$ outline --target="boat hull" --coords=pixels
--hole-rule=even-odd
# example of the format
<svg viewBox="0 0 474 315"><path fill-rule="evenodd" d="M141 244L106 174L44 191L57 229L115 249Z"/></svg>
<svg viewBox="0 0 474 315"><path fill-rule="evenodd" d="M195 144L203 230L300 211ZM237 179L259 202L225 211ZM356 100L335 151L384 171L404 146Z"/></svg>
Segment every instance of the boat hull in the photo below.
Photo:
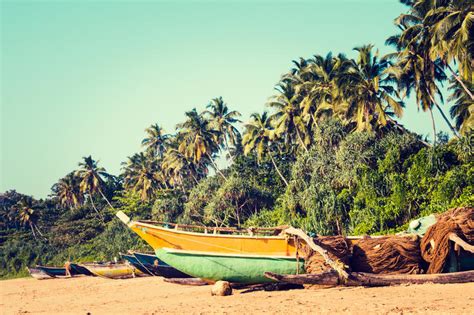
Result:
<svg viewBox="0 0 474 315"><path fill-rule="evenodd" d="M36 268L27 268L31 276L36 279L41 280L48 279L52 279L53 277L47 274L47 273L40 269Z"/></svg>
<svg viewBox="0 0 474 315"><path fill-rule="evenodd" d="M134 253L129 255L125 254L121 254L122 258L129 262L138 269L144 273L156 276L160 276L166 278L189 278L190 276L164 263L163 261L159 261L157 257L155 255L151 255L139 253ZM155 264L158 260L160 264Z"/></svg>
<svg viewBox="0 0 474 315"><path fill-rule="evenodd" d="M289 274L304 273L304 260L298 262L296 258L281 256L282 257L259 255L240 255L209 253L178 250L165 248L156 250L157 257L168 264L185 273L194 277L213 282L221 280L238 283L253 284L258 283L273 282L264 276L264 272L273 272L281 274Z"/></svg>

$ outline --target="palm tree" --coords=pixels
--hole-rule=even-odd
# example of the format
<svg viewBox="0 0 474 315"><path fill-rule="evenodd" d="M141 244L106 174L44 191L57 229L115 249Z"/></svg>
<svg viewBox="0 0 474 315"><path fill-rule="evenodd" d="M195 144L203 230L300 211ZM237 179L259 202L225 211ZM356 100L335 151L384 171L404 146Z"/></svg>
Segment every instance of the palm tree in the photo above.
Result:
<svg viewBox="0 0 474 315"><path fill-rule="evenodd" d="M458 136L456 131L443 111L436 100L436 95L442 100L442 94L436 83L446 80L440 59L433 61L430 57L429 53L431 49L431 39L430 26L423 23L424 18L431 8L431 3L424 1L412 6L409 14L402 14L396 19L395 23L403 32L399 35L393 37L386 42L396 47L398 51L397 56L398 59L397 64L393 69L399 85L399 90L403 90L405 95L409 95L411 90L415 91L418 107L430 111L434 132L436 134L432 108L436 107L452 131L455 136Z"/></svg>
<svg viewBox="0 0 474 315"><path fill-rule="evenodd" d="M92 198L98 191L111 208L113 207L102 191L105 183L103 178L109 178L110 176L103 167L98 167L98 161L96 161L90 156L86 157L83 157L83 162L78 163L80 169L76 171L76 176L80 177L80 190L82 194L86 194L88 196L95 211L100 215L99 212L95 206Z"/></svg>
<svg viewBox="0 0 474 315"><path fill-rule="evenodd" d="M474 103L457 82L458 81L453 81L449 89L453 91L451 95L448 100L454 102L454 104L450 110L451 117L455 120L455 125L456 127L462 135L466 135L474 130ZM468 85L472 90L474 87L474 83Z"/></svg>
<svg viewBox="0 0 474 315"><path fill-rule="evenodd" d="M17 213L20 224L24 226L28 225L35 239L37 238L35 231L42 236L43 236L37 225L39 217L38 212L34 208L34 202L32 197L23 196L17 203L14 207Z"/></svg>
<svg viewBox="0 0 474 315"><path fill-rule="evenodd" d="M183 153L186 158L192 158L195 164L198 164L204 156L209 160L218 174L226 180L225 175L220 170L214 160L213 156L219 148L217 132L211 128L210 123L205 117L197 113L196 109L194 109L185 113L187 120L183 123L177 125L177 128L182 128L179 131L180 144L178 148L179 152Z"/></svg>
<svg viewBox="0 0 474 315"><path fill-rule="evenodd" d="M459 71L462 75L463 79L469 82L473 80L474 50L474 3L470 0L458 0L454 1L446 1L443 3L431 4L431 9L425 14L424 23L430 25L431 45L430 53L432 60L440 58L455 78L472 100L474 100L474 96L468 87L464 83L460 76L451 68L450 64L454 61L458 62ZM418 1L417 5L421 5L422 1Z"/></svg>
<svg viewBox="0 0 474 315"><path fill-rule="evenodd" d="M295 91L293 85L289 83L279 83L277 89L280 93L272 98L268 105L277 111L269 118L274 122L275 132L276 136L282 136L286 145L293 143L294 140L298 141L303 149L307 152L307 147L310 143L311 139L302 116L300 108L299 96Z"/></svg>
<svg viewBox="0 0 474 315"><path fill-rule="evenodd" d="M229 142L231 145L235 145L240 134L238 129L233 125L238 122L242 122L236 117L240 117L242 115L237 111L230 111L227 105L224 101L222 97L214 98L207 106L208 110L203 113L208 116L210 120L210 127L217 131L218 141L221 146L226 150L227 150L232 160L233 157L230 151Z"/></svg>
<svg viewBox="0 0 474 315"><path fill-rule="evenodd" d="M52 190L54 195L58 200L61 205L66 207L73 208L77 207L82 204L83 200L80 189L80 179L72 172L61 179L57 183L53 185Z"/></svg>
<svg viewBox="0 0 474 315"><path fill-rule="evenodd" d="M244 154L248 155L251 151L255 151L258 160L261 160L264 154L267 153L270 157L275 169L287 187L288 183L278 167L271 151L272 143L275 138L275 131L272 125L272 121L267 112L264 112L262 115L255 113L251 115L251 121L245 124L246 129L243 137L242 144L244 147Z"/></svg>
<svg viewBox="0 0 474 315"><path fill-rule="evenodd" d="M170 135L164 133L164 130L157 124L152 124L149 128L145 129L147 136L146 138L142 140L142 146L144 146L153 153L154 156L162 157L164 152L166 149L166 145Z"/></svg>
<svg viewBox="0 0 474 315"><path fill-rule="evenodd" d="M168 187L161 173L158 161L145 155L143 152L142 152L128 158L128 162L124 174L124 183L126 188L131 188L135 191L140 192L141 200L148 200L160 188L161 184L165 187Z"/></svg>
<svg viewBox="0 0 474 315"><path fill-rule="evenodd" d="M352 68L346 73L339 78L339 85L343 92L348 105L347 115L352 121L356 123L357 130L371 130L374 123L377 126L385 126L389 117L392 113L401 118L403 111L403 107L402 103L394 99L391 95L395 94L395 90L391 85L392 78L385 71L390 65L389 61L383 58L378 59L378 51L372 53L373 45L368 45L360 47L354 49L359 52L358 60L353 62Z"/></svg>

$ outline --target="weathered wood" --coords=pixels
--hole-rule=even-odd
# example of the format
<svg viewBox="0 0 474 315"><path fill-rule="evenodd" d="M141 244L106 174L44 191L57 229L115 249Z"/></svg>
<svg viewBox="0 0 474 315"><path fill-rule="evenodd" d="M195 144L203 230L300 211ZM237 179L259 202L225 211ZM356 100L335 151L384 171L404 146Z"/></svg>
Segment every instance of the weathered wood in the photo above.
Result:
<svg viewBox="0 0 474 315"><path fill-rule="evenodd" d="M265 276L273 280L289 283L302 284L339 285L354 286L385 286L405 284L442 283L440 284L455 283L461 283L474 282L474 271L468 271L439 274L430 274L408 275L404 274L394 275L389 275L375 274L356 272L350 273L348 279L344 282L341 281L336 271L332 270L318 274L283 275L267 272L266 271Z"/></svg>
<svg viewBox="0 0 474 315"><path fill-rule="evenodd" d="M449 238L452 241L458 246L462 248L466 251L468 251L472 253L474 253L474 246L469 244L462 239L457 235L454 233L450 233Z"/></svg>
<svg viewBox="0 0 474 315"><path fill-rule="evenodd" d="M299 284L281 282L278 282L274 283L266 283L260 284L248 285L244 287L240 287L243 291L239 292L242 294L258 291L281 291L297 289L304 289L303 285Z"/></svg>
<svg viewBox="0 0 474 315"><path fill-rule="evenodd" d="M198 286L208 285L209 283L199 278L164 278L165 283L166 282L183 285Z"/></svg>
<svg viewBox="0 0 474 315"><path fill-rule="evenodd" d="M325 260L328 265L337 272L340 278L347 279L349 275L345 269L347 267L343 263L339 261L335 261L330 258L326 250L320 246L314 243L313 239L308 236L305 232L300 229L292 228L294 227L289 227L282 232L289 235L297 236L306 242L310 248L319 253Z"/></svg>

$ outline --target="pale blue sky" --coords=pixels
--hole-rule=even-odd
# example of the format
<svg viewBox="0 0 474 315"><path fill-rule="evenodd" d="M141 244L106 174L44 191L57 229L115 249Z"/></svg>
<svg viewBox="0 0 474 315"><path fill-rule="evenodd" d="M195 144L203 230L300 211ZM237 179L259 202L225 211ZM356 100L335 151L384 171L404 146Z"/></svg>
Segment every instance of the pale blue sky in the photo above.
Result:
<svg viewBox="0 0 474 315"><path fill-rule="evenodd" d="M344 52L353 57L352 47L373 42L384 54L390 50L384 46L385 39L396 31L392 20L406 8L395 0L310 1L306 2L234 1L208 2L192 1L161 2L157 1L1 1L1 147L0 192L10 189L43 198L50 193L50 187L61 177L75 168L83 156L90 154L111 173L119 174L120 162L139 150L145 127L157 122L170 132L174 132L174 125L182 120L185 111L194 108L202 109L213 97L222 96L231 107L242 112L245 121L252 112L261 112L277 81L291 66L291 60L311 55ZM403 122L412 130L428 135L431 131L428 114L417 112L414 104L409 102ZM438 128L446 130L442 121L438 118Z"/></svg>

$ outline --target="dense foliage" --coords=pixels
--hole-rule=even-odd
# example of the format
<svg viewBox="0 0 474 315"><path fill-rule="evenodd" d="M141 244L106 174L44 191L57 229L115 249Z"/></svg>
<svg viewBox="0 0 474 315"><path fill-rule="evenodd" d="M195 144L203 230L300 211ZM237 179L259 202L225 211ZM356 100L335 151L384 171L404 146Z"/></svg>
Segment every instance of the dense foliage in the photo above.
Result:
<svg viewBox="0 0 474 315"><path fill-rule="evenodd" d="M408 9L394 21L400 32L386 40L394 49L393 53L382 57L372 45L356 47L357 58L351 59L342 54L300 58L276 86L277 93L268 100L268 111L253 114L240 129L240 113L230 109L222 97L212 99L203 112L193 109L185 113L184 121L178 124L174 134L167 133L157 124L150 126L142 143L144 150L127 158L120 175L112 176L90 156L83 158L78 167L52 186L52 193L46 200L38 200L11 190L0 195L0 276L25 274L25 266L37 264L61 264L68 259L79 261L108 260L129 249L147 249L146 245L113 217L118 209L135 218L216 226L263 226L291 224L319 234L357 234L394 232L413 218L452 207L474 205L474 99L472 94L473 80L474 5L470 1L436 0L403 0ZM435 121L431 121L434 133L430 141L410 132L396 121L403 114L406 98L414 94L414 102L422 111L438 111L452 131L453 138L437 133ZM447 105L443 107L442 82L451 81ZM227 168L221 169L217 161L227 159ZM445 113L450 113L454 121L453 126Z"/></svg>

